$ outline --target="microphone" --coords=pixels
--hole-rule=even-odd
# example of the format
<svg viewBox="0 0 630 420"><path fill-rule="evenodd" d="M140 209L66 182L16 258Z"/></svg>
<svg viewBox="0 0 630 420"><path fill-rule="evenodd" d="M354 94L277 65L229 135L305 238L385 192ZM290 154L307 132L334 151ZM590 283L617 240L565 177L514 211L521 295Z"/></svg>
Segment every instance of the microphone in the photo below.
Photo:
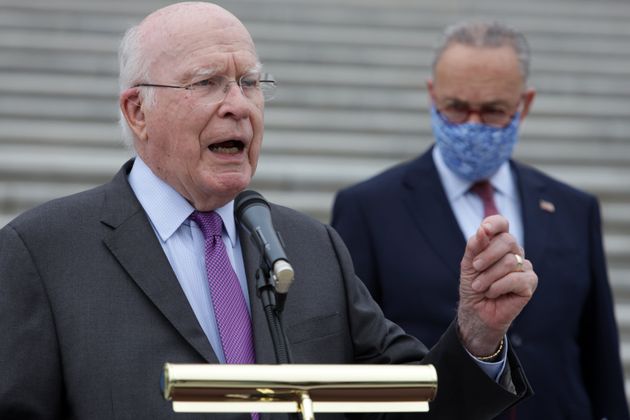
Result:
<svg viewBox="0 0 630 420"><path fill-rule="evenodd" d="M258 247L267 265L273 273L275 280L275 288L277 293L286 294L293 281L294 275L294 271L287 258L280 238L272 223L270 209L268 202L257 192L249 190L240 193L235 200L235 216L238 221L251 235Z"/></svg>

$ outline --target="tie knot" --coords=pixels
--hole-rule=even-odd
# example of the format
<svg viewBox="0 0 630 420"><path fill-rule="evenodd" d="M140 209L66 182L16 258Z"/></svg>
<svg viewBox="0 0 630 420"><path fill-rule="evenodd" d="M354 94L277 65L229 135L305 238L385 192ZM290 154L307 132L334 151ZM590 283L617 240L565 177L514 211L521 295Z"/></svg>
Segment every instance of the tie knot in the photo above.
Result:
<svg viewBox="0 0 630 420"><path fill-rule="evenodd" d="M208 238L214 236L222 236L222 220L219 214L213 211L207 212L194 211L191 215L190 218L196 222L202 231L204 238Z"/></svg>
<svg viewBox="0 0 630 420"><path fill-rule="evenodd" d="M470 188L470 192L471 191L476 194L483 199L492 198L494 190L491 184L488 180L476 181Z"/></svg>
<svg viewBox="0 0 630 420"><path fill-rule="evenodd" d="M484 217L489 217L487 216L498 214L499 212L494 201L494 190L490 182L486 180L475 182L471 187L470 191L478 195L482 202L483 203Z"/></svg>

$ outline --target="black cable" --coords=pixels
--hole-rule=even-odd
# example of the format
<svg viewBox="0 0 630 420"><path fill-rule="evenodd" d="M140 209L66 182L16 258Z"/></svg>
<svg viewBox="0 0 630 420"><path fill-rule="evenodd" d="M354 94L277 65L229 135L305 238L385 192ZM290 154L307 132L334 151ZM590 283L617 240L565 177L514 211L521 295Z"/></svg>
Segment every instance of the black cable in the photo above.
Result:
<svg viewBox="0 0 630 420"><path fill-rule="evenodd" d="M256 271L258 294L261 300L272 340L277 363L282 364L289 364L290 360L286 336L280 319L280 315L277 310L275 290L269 281L268 271L261 268Z"/></svg>

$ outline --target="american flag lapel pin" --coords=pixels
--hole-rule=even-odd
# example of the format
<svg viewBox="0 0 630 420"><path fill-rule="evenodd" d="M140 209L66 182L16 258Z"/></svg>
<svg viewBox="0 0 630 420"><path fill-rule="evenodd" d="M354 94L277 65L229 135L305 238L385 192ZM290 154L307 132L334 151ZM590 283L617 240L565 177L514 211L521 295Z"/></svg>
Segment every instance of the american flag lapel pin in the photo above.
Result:
<svg viewBox="0 0 630 420"><path fill-rule="evenodd" d="M552 202L542 199L539 201L539 205L540 209L549 213L554 213L555 211L555 206Z"/></svg>

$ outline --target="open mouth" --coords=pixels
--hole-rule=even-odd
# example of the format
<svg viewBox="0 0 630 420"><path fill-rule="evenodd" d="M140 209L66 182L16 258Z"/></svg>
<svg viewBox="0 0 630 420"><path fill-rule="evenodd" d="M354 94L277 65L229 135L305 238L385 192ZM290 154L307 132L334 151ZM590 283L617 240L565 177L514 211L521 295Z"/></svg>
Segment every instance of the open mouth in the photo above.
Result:
<svg viewBox="0 0 630 420"><path fill-rule="evenodd" d="M243 151L245 145L242 141L236 140L230 140L210 145L208 148L214 153L231 154L237 154Z"/></svg>

